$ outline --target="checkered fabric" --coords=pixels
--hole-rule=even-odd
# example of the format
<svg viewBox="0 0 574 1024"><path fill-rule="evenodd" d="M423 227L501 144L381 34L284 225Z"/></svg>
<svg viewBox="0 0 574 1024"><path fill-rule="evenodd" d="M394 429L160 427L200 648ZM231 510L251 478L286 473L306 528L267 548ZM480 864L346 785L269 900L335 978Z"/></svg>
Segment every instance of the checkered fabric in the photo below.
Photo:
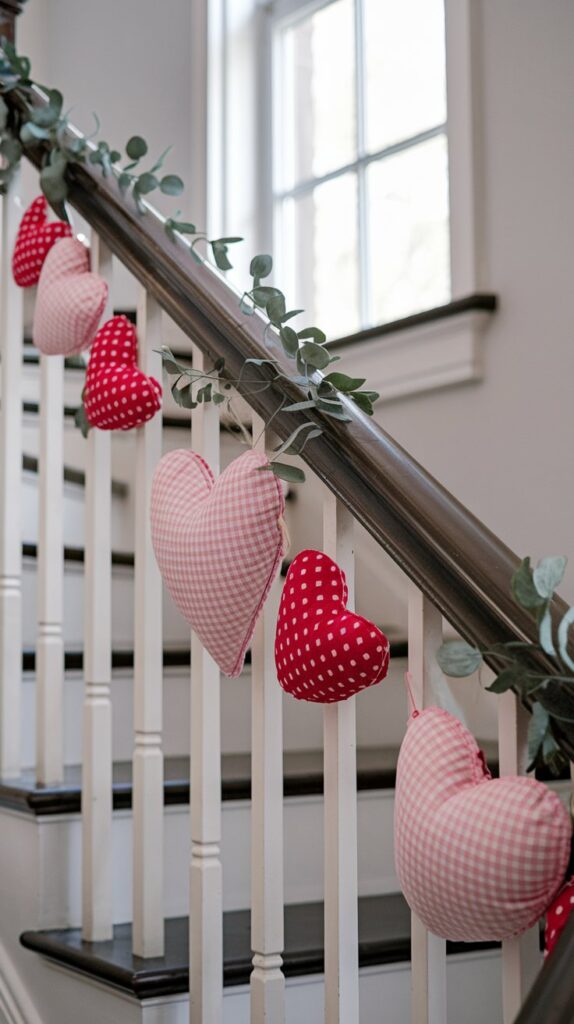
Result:
<svg viewBox="0 0 574 1024"><path fill-rule="evenodd" d="M324 553L306 549L294 558L287 575L280 606L275 641L275 659L279 683L285 691L298 699L322 703L337 702L381 681L387 674L389 659L389 643L386 637L372 622L347 610L348 589L343 571Z"/></svg>
<svg viewBox="0 0 574 1024"><path fill-rule="evenodd" d="M44 196L40 195L33 202L23 216L17 236L12 259L12 269L15 282L19 287L31 287L38 283L43 264L49 251L58 240L73 235L70 225L62 221L47 222L48 204Z"/></svg>
<svg viewBox="0 0 574 1024"><path fill-rule="evenodd" d="M48 253L40 276L36 300L33 329L34 343L42 353L68 355L80 352L91 344L107 300L108 286L100 276L90 272L90 254L81 242L73 238L66 238L58 241Z"/></svg>
<svg viewBox="0 0 574 1024"><path fill-rule="evenodd" d="M175 603L226 676L237 676L242 670L245 654L270 587L280 567L284 549L280 520L284 512L284 497L280 482L272 473L259 470L269 462L263 453L251 450L234 460L215 481L207 463L192 451L180 449L167 453L158 464L153 478L151 500L151 526L153 547L163 579Z"/></svg>
<svg viewBox="0 0 574 1024"><path fill-rule="evenodd" d="M538 921L561 886L569 860L571 833L569 816L556 794L538 781L524 777L491 778L474 738L454 716L433 706L411 717L398 761L395 800L395 858L397 871L407 902L432 933L455 941L499 940L520 934Z"/></svg>
<svg viewBox="0 0 574 1024"><path fill-rule="evenodd" d="M118 315L106 322L96 335L91 347L84 394L84 403L87 419L91 426L104 430L128 430L140 426L153 417L161 407L162 388L155 378L146 376L137 367L137 334L134 326L124 315Z"/></svg>

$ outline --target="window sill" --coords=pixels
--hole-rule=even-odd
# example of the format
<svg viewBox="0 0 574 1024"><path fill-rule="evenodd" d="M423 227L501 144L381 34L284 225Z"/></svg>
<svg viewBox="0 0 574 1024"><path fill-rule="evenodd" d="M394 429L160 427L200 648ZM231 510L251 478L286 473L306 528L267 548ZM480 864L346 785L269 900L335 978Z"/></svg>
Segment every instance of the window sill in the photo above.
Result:
<svg viewBox="0 0 574 1024"><path fill-rule="evenodd" d="M483 335L497 304L495 295L482 294L470 296L430 310L331 342L328 347L343 357L352 356L352 375L366 377L370 388L379 391L382 401L389 401L428 391L483 379Z"/></svg>

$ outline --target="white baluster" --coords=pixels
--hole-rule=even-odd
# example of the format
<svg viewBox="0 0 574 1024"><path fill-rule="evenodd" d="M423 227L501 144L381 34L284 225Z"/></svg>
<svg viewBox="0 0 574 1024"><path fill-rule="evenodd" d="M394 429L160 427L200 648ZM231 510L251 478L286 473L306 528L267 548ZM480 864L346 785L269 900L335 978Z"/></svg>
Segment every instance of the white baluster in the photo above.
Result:
<svg viewBox="0 0 574 1024"><path fill-rule="evenodd" d="M277 681L274 658L274 641L277 610L273 599L279 588L274 586L255 630L252 645L252 738L251 817L252 842L251 859L251 942L253 953L253 970L251 976L251 1024L283 1024L285 1017L285 979L281 968L284 939L283 906L283 765L282 692ZM253 414L253 433L257 449L265 450L264 420Z"/></svg>
<svg viewBox="0 0 574 1024"><path fill-rule="evenodd" d="M192 634L191 701L191 795L190 940L190 1024L221 1024L223 1004L222 995L223 952L222 945L222 872L220 856L221 830L221 746L220 723L220 673L218 667L196 636ZM219 472L219 418L217 406L200 404L192 413L192 448L207 461L216 478ZM193 367L199 370L206 368L207 360L197 347L193 346Z"/></svg>
<svg viewBox="0 0 574 1024"><path fill-rule="evenodd" d="M82 775L82 910L83 936L86 941L102 941L112 937L112 756L111 687L111 436L109 432L91 429L87 439L85 527L84 654L83 762ZM91 268L107 281L111 293L112 273L112 255L94 232L92 236ZM109 294L103 320L110 317L112 300Z"/></svg>
<svg viewBox="0 0 574 1024"><path fill-rule="evenodd" d="M7 194L2 200L1 272L0 277L0 351L1 355L0 446L0 591L0 772L2 777L18 776L20 768L20 715L22 668L21 528L22 422L22 367L23 321L22 290L15 285L11 270L11 258L22 211L16 201L19 179L17 174Z"/></svg>
<svg viewBox="0 0 574 1024"><path fill-rule="evenodd" d="M64 681L63 614L63 591L64 571L63 548L63 397L64 357L41 355L40 359L39 476L38 571L37 583L38 621L36 664L36 743L37 779L40 784L59 784L63 778L63 685Z"/></svg>
<svg viewBox="0 0 574 1024"><path fill-rule="evenodd" d="M503 1023L508 1024L513 1022L528 993L541 965L541 958L538 927L536 926L522 936L504 940L502 948ZM528 753L527 738L529 715L512 691L508 691L498 697L498 724L499 766L500 776L524 774L528 763Z"/></svg>
<svg viewBox="0 0 574 1024"><path fill-rule="evenodd" d="M324 706L324 780L325 918L325 1024L359 1024L358 972L358 891L357 836L356 745L356 719L355 696L345 701ZM335 560L345 573L349 590L348 607L354 608L354 563L353 520L351 514L329 491L324 496L323 519L324 552Z"/></svg>
<svg viewBox="0 0 574 1024"><path fill-rule="evenodd" d="M411 916L411 1024L446 1024L446 941L428 932L414 912ZM440 690L441 671L436 660L436 653L442 642L442 618L440 613L412 582L409 586L408 624L409 669L412 679L413 698L418 709L422 709L432 701L432 694Z"/></svg>
<svg viewBox="0 0 574 1024"><path fill-rule="evenodd" d="M164 949L163 885L163 786L162 707L163 672L162 655L162 602L161 579L151 543L150 501L153 473L161 456L162 438L162 419L160 412L137 431L135 503L135 616L134 717L135 745L133 761L133 819L134 873L133 954L145 957L162 956ZM161 356L156 353L162 345L162 312L156 300L142 290L137 319L140 370L161 381Z"/></svg>

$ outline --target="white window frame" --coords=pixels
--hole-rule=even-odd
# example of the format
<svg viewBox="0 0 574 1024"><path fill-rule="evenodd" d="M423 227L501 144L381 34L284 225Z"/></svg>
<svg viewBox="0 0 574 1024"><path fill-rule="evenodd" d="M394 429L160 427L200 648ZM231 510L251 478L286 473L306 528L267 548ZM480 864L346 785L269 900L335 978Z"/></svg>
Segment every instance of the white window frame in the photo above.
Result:
<svg viewBox="0 0 574 1024"><path fill-rule="evenodd" d="M485 291L482 238L480 233L483 217L479 60L480 30L477 0L445 0L451 298L453 302ZM385 401L458 383L480 380L483 375L483 336L491 314L472 310L400 331L382 334L379 340L355 348L352 367L359 372L358 362L376 358L376 377L369 371L369 379ZM242 173L252 181L252 194L242 220L253 225L249 251L272 252L276 260L276 283L289 295L289 288L274 241L272 160L273 28L277 22L324 6L326 0L241 0L242 16L250 5L252 41L249 72L244 71L240 89L247 99L242 110L250 139L256 140L250 153L241 148ZM237 233L237 212L230 209L228 221L221 166L227 164L229 176L237 171L237 146L233 163L226 160L234 125L227 123L225 94L239 93L228 67L230 41L225 34L231 0L194 0L193 9L214 7L209 18L201 16L205 47L194 26L195 60L194 78L207 98L207 115L196 119L204 134L193 134L194 154L213 154L213 166L204 168L208 208L222 212L213 218L221 223L225 233ZM221 34L218 42L213 24Z"/></svg>

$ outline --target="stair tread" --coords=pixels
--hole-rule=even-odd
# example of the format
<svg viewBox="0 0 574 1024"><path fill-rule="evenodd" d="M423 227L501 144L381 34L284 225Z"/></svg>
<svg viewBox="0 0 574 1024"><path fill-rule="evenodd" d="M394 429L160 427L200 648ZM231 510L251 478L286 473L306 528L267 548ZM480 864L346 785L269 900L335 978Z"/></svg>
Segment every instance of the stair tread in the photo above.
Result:
<svg viewBox="0 0 574 1024"><path fill-rule="evenodd" d="M131 949L132 924L115 925L112 941L97 943L83 942L80 929L23 932L21 939L23 946L102 981L115 985L140 999L158 997L187 992L189 986L188 963L188 918L176 918L165 921L165 957L146 960L133 956ZM410 911L402 894L363 897L359 898L359 966L363 967L410 961ZM285 906L285 951L283 955L283 969L286 977L321 973L323 969L323 903L315 902ZM224 969L223 984L229 986L248 984L251 970L250 910L228 911L223 916ZM498 943L457 943L447 943L447 953L457 953L496 948Z"/></svg>
<svg viewBox="0 0 574 1024"><path fill-rule="evenodd" d="M0 780L0 806L20 810L31 815L49 815L65 813L79 813L81 809L81 765L66 766L64 784L57 786L42 786L37 784L33 769L23 772L20 777L9 780ZM323 794L323 755L321 750L284 751L284 798ZM357 791L389 790L395 787L398 746L358 747L357 752ZM222 754L222 800L226 802L251 799L251 754ZM189 757L181 756L164 758L164 806L185 805L189 804ZM131 808L132 794L132 761L122 761L113 763L113 806L115 810ZM496 754L496 743L485 743L484 748L493 774L497 773Z"/></svg>

